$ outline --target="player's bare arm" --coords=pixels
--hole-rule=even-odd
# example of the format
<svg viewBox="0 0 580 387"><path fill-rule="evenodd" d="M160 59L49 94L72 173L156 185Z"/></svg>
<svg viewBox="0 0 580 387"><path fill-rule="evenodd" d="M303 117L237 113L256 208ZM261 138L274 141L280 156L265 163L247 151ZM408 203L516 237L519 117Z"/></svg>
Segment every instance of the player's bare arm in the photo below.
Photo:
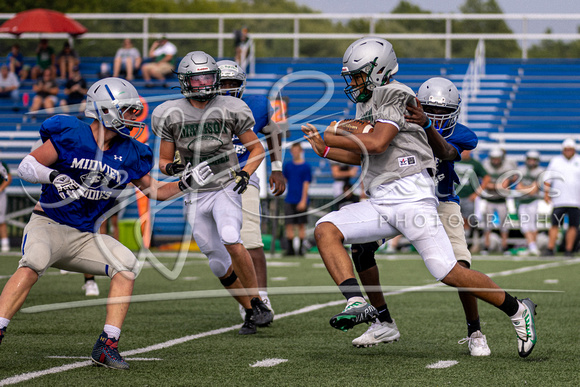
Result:
<svg viewBox="0 0 580 387"><path fill-rule="evenodd" d="M161 140L160 144L159 159L159 167L162 173L169 175L173 175L167 172L167 168L168 164L173 163L175 155L175 144L169 141Z"/></svg>
<svg viewBox="0 0 580 387"><path fill-rule="evenodd" d="M272 172L269 179L270 188L274 196L279 196L286 190L286 180L281 170L282 161L281 142L280 127L274 122L272 120L268 126L274 127L266 137L269 151L272 168ZM275 168L276 164L278 168Z"/></svg>
<svg viewBox="0 0 580 387"><path fill-rule="evenodd" d="M251 130L247 130L247 131L238 136L240 140L243 144L250 152L247 162L243 169L249 175L253 174L259 166L265 156L265 151L258 138L256 134Z"/></svg>
<svg viewBox="0 0 580 387"><path fill-rule="evenodd" d="M47 167L57 162L58 158L58 154L53 145L51 141L52 140L48 140L39 147L29 154L34 157L41 164Z"/></svg>
<svg viewBox="0 0 580 387"><path fill-rule="evenodd" d="M308 140L316 154L321 157L325 157L329 159L335 161L353 165L361 165L361 158L359 154L347 150L336 148L329 148L326 156L324 154L327 146L314 125L310 124L302 125L302 130L305 134L304 138Z"/></svg>
<svg viewBox="0 0 580 387"><path fill-rule="evenodd" d="M367 153L370 154L380 154L385 152L391 142L398 133L398 128L392 124L384 122L376 122L373 132L367 133L354 134L339 130L336 130L333 124L327 127L324 133L324 141L326 145L332 148L338 148L350 151L359 154ZM363 148L361 148L361 143Z"/></svg>

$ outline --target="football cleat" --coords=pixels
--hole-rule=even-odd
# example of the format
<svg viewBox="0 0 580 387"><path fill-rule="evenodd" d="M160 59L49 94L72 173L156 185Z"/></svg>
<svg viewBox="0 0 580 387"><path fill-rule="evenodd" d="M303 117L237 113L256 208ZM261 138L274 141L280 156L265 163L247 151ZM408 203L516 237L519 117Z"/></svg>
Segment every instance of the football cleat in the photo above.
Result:
<svg viewBox="0 0 580 387"><path fill-rule="evenodd" d="M2 342L3 338L5 335L5 334L7 327L2 327L4 328L0 328L0 345Z"/></svg>
<svg viewBox="0 0 580 387"><path fill-rule="evenodd" d="M245 319L243 324L238 333L241 335L246 335L253 334L257 333L257 330L256 325L253 319L253 312L252 312L245 314Z"/></svg>
<svg viewBox="0 0 580 387"><path fill-rule="evenodd" d="M85 290L85 295L88 296L99 296L99 294L100 294L98 285L95 280L89 280L85 282L85 283L82 287L83 290Z"/></svg>
<svg viewBox="0 0 580 387"><path fill-rule="evenodd" d="M274 312L269 299L267 296L262 295L262 292L260 292L260 297L261 295L262 299L263 302L270 311L274 314ZM244 307L240 304L238 304L239 310L240 315L242 319L242 321L245 321L246 311ZM265 291L264 294L266 294Z"/></svg>
<svg viewBox="0 0 580 387"><path fill-rule="evenodd" d="M118 351L118 339L109 338L106 332L102 332L94 346L91 356L91 360L97 365L115 369L129 369L129 365L121 356Z"/></svg>
<svg viewBox="0 0 580 387"><path fill-rule="evenodd" d="M400 333L394 320L392 323L384 322L380 322L377 320L371 324L365 333L352 341L353 346L358 347L369 347L377 345L381 343L389 343L399 341L400 337Z"/></svg>
<svg viewBox="0 0 580 387"><path fill-rule="evenodd" d="M486 336L484 335L479 330L472 333L471 336L462 339L458 341L458 344L464 344L466 341L468 344L468 348L470 352L471 356L489 356L491 353L489 346L487 345Z"/></svg>
<svg viewBox="0 0 580 387"><path fill-rule="evenodd" d="M358 324L365 322L371 322L378 316L378 312L376 308L365 301L361 297L356 297L356 299L348 303L344 311L332 317L329 322L331 326L342 331L346 331Z"/></svg>
<svg viewBox="0 0 580 387"><path fill-rule="evenodd" d="M526 298L518 301L522 306L515 315L511 317L512 322L517 334L518 352L521 357L527 357L532 351L537 341L534 316L536 313L536 305L528 298Z"/></svg>
<svg viewBox="0 0 580 387"><path fill-rule="evenodd" d="M256 297L256 298L251 299L251 303L253 312L253 320L258 327L264 327L268 326L272 323L274 316L273 312L269 309L263 301Z"/></svg>

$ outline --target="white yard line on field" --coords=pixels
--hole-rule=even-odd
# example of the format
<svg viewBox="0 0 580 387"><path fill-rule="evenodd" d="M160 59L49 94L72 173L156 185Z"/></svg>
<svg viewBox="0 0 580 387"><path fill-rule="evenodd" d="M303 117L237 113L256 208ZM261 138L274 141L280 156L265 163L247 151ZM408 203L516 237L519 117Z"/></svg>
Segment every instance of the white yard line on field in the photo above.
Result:
<svg viewBox="0 0 580 387"><path fill-rule="evenodd" d="M194 340L239 329L241 324L186 336L142 348L127 351L120 353L124 356L130 356L163 349L188 342ZM43 376L62 372L91 365L92 361L83 361L38 371L17 375L0 380L0 386L11 385ZM488 274L491 277L499 277L525 273L535 271L570 265L580 263L580 258L575 259L519 268L517 269ZM276 315L276 319L307 313L312 311L331 306L344 305L346 300L342 299L341 300L320 304L311 305L294 311ZM440 283L436 283L426 285L409 287L390 292L385 293L386 296L400 294L437 287L446 285Z"/></svg>

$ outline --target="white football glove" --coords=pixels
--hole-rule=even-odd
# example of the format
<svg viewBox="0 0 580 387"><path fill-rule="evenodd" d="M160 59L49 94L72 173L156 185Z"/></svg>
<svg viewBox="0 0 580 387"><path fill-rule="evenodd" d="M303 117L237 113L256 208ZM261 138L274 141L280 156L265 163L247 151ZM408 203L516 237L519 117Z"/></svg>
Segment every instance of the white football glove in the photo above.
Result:
<svg viewBox="0 0 580 387"><path fill-rule="evenodd" d="M212 179L214 175L208 163L204 161L194 167L191 166L191 162L187 164L184 171L179 183L179 187L182 191L191 190L202 187L209 183Z"/></svg>
<svg viewBox="0 0 580 387"><path fill-rule="evenodd" d="M56 187L60 197L64 200L68 196L76 200L83 196L87 188L81 186L74 180L65 174L60 174L53 180L52 184Z"/></svg>

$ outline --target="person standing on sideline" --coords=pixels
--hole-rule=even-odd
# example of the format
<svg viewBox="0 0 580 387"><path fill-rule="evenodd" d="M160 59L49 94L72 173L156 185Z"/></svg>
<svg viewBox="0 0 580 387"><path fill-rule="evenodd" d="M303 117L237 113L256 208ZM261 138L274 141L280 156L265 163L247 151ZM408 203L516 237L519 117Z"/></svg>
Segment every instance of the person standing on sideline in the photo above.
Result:
<svg viewBox="0 0 580 387"><path fill-rule="evenodd" d="M553 211L551 217L551 227L549 230L549 239L547 249L547 256L554 256L556 249L556 245L559 229L564 226L564 217L568 214L568 229L565 235L565 257L573 257L574 253L578 227L580 223L580 157L576 153L576 143L574 139L568 138L562 144L562 154L554 157L550 162L547 169L544 198L547 203L551 203L553 207Z"/></svg>
<svg viewBox="0 0 580 387"><path fill-rule="evenodd" d="M7 196L6 189L12 182L12 177L9 170L8 166L5 162L1 161L0 164L0 234L1 252L8 252L10 249L7 226L6 222L7 206Z"/></svg>
<svg viewBox="0 0 580 387"><path fill-rule="evenodd" d="M513 166L505 157L505 153L501 149L495 148L489 152L488 158L483 163L484 168L488 173L490 177L487 183L483 186L484 190L482 196L485 200L485 210L483 211L484 247L480 254L487 255L491 247L491 235L494 225L495 214L497 214L501 239L501 249L505 255L511 255L508 249L508 213L506 200L509 185L515 180L516 175L516 171Z"/></svg>
<svg viewBox="0 0 580 387"><path fill-rule="evenodd" d="M177 75L185 98L167 101L155 108L152 115L152 129L161 139L159 155L159 168L164 174L171 175L181 172L182 166L173 162L177 150L182 160L195 165L201 162L208 162L216 178L200 190L185 198L186 213L194 238L202 252L208 257L211 270L221 283L246 310L246 319L238 334L244 335L257 333L256 326L268 326L273 320L273 314L264 303L259 294L257 277L251 257L242 243L240 232L242 225L242 194L247 190L251 176L263 160L265 151L252 129L255 123L251 111L246 103L236 97L219 95L220 71L214 58L202 51L192 51L185 55L178 67ZM233 144L234 134L249 151L247 162L240 168Z"/></svg>
<svg viewBox="0 0 580 387"><path fill-rule="evenodd" d="M537 234L538 210L538 202L541 197L540 192L541 183L540 180L544 172L544 168L540 167L540 154L535 150L529 150L526 154L525 166L520 168L520 180L516 187L518 195L516 202L518 206L518 214L520 230L526 239L528 249L518 252L519 256L526 256L530 255L537 256L541 254L536 244Z"/></svg>
<svg viewBox="0 0 580 387"><path fill-rule="evenodd" d="M465 231L472 237L472 245L470 251L473 253L479 253L480 249L480 242L478 224L479 226L478 216L476 209L479 202L482 191L482 187L489 183L490 178L482 164L471 156L472 150L464 150L461 155L461 160L455 163L455 170L458 175L460 184L455 188L460 200L461 213L463 218Z"/></svg>
<svg viewBox="0 0 580 387"><path fill-rule="evenodd" d="M256 122L252 130L257 134L261 133L265 135L269 151L272 172L269 179L270 188L274 196L279 196L285 191L286 183L282 170L281 138L279 126L271 120L272 114L272 107L267 97L263 95L244 95L246 83L246 72L236 63L229 60L217 61L220 72L220 94L233 96L242 99L249 107ZM259 192L260 188L260 181L258 176L255 172L250 178L248 189L242 195L242 202L243 218L241 236L244 246L248 250L253 262L257 277L260 296L268 308L273 312L272 306L267 293L267 274L266 259L263 246L260 222L261 209ZM233 141L240 168L244 167L248 159L250 152L235 135ZM240 313L245 321L245 309L240 305Z"/></svg>
<svg viewBox="0 0 580 387"><path fill-rule="evenodd" d="M416 105L415 95L410 88L391 79L398 69L397 59L391 44L382 38L364 37L350 44L343 57L342 75L347 83L345 93L356 105L356 118L370 120L374 127L373 132L356 134L336 129L334 122L328 126L322 139L313 124L305 124L302 129L318 154L333 160L363 166L365 187L370 200L346 206L321 218L317 223L314 233L320 254L329 273L347 300L346 309L329 319L332 327L345 331L360 323L374 321L379 314L376 308L365 301L344 244L365 243L390 238L401 233L412 243L423 259L429 271L438 280L452 287L469 289L471 294L497 307L510 317L516 331L519 356L527 357L537 342L534 317L536 305L529 299L518 300L504 291L485 274L469 269L457 263L452 246L437 213L437 199L431 173L435 168L434 158L423 127L406 121L407 105Z"/></svg>
<svg viewBox="0 0 580 387"><path fill-rule="evenodd" d="M117 301L107 303L104 328L92 350L91 359L95 364L109 368L128 369L130 365L119 355L118 344L123 322L127 313L136 275L139 271L138 261L130 250L112 237L98 233L100 224L114 204L116 195L131 182L151 198L159 200L170 200L207 183L213 176L209 167L203 163L192 169L190 165L180 181L171 183L160 183L149 175L152 165L153 155L151 149L130 137L130 129L145 124L135 121L136 115L142 107L137 91L129 82L116 78L107 78L94 83L88 91L88 101L85 115L93 120L90 125L73 116L57 115L48 119L41 125L40 133L43 144L24 158L18 168L19 177L29 182L42 184L41 196L25 229L22 245L22 257L18 268L5 285L0 297L0 343L4 337L9 322L25 301L32 287L49 267L83 273L109 276L111 280L109 299Z"/></svg>
<svg viewBox="0 0 580 387"><path fill-rule="evenodd" d="M249 49L250 39L248 32L248 28L244 26L241 29L234 32L235 62L241 66L244 70L247 63L247 57Z"/></svg>
<svg viewBox="0 0 580 387"><path fill-rule="evenodd" d="M287 184L288 191L285 200L285 226L287 242L287 250L285 255L289 256L300 255L304 255L303 244L306 237L306 227L308 219L306 212L308 207L309 199L308 192L310 183L312 178L311 166L304 160L304 153L300 142L291 144L290 152L292 156L292 160L285 163L283 167L283 173L288 183ZM298 252L295 251L293 243L295 235L295 225L298 229L298 236L300 240L299 248Z"/></svg>

